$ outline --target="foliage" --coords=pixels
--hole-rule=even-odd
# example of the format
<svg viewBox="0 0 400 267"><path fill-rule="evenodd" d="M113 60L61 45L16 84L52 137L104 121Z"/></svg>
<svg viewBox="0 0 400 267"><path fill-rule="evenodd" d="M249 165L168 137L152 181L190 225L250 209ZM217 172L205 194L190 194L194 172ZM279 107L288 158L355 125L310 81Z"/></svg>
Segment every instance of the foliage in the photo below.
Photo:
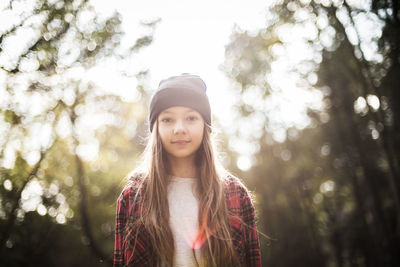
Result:
<svg viewBox="0 0 400 267"><path fill-rule="evenodd" d="M371 1L371 5L363 1L278 1L269 11L266 28L254 33L236 29L232 35L232 42L226 46L226 61L223 68L232 80L237 93L241 97L237 104L239 114L236 132L241 137L247 121L257 116L265 123L252 128L259 133L247 136L249 145L256 145L252 155L253 167L244 175L250 177L257 197L260 228L272 238L262 240L263 263L267 266L397 266L400 261L398 255L400 236L399 173L400 141L398 128L400 124L398 108L400 99L396 82L399 74L400 22L397 1ZM303 90L319 98L320 106L309 106L305 120L308 124L295 123L286 125L275 118L277 106L271 105L273 97L283 91L292 89L295 82L297 91ZM283 138L276 136L277 128ZM276 75L283 68L285 74Z"/></svg>
<svg viewBox="0 0 400 267"><path fill-rule="evenodd" d="M113 251L115 210L116 198L127 181L123 178L134 166L134 161L142 149L140 137L145 134L143 107L141 100L147 97L142 82L146 77L146 70L133 74L125 74L135 87L131 95L135 96L135 103L125 102L117 87L107 91L85 76L98 66L117 59L121 68L143 48L151 44L153 32L159 20L142 25L150 30L148 34L140 37L132 44L124 44L124 33L121 28L121 16L116 12L107 16L98 14L94 6L87 0L70 0L60 1L33 0L29 1L10 1L2 5L0 16L10 18L0 29L0 73L1 77L0 126L0 220L1 266L88 266L111 265Z"/></svg>

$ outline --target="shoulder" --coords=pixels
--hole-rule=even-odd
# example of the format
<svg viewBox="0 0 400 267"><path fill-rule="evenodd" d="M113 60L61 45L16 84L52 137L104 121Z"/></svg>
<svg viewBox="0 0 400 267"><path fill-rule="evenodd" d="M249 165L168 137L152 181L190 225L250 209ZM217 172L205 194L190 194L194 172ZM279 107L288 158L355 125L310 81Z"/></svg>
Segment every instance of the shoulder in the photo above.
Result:
<svg viewBox="0 0 400 267"><path fill-rule="evenodd" d="M140 192L143 187L145 179L145 175L142 173L132 173L128 175L128 182L123 188L119 196L118 200L120 201L132 203L136 195Z"/></svg>
<svg viewBox="0 0 400 267"><path fill-rule="evenodd" d="M232 174L227 172L223 175L222 176L223 183L224 185L224 189L229 193L239 193L241 197L243 197L247 195L250 195L250 191L248 189L244 184L241 179L237 177Z"/></svg>
<svg viewBox="0 0 400 267"><path fill-rule="evenodd" d="M241 207L249 205L252 205L253 201L253 197L252 193L244 184L241 180L241 179L229 173L226 173L226 174L222 176L224 187L225 194L228 201L228 204L232 207Z"/></svg>

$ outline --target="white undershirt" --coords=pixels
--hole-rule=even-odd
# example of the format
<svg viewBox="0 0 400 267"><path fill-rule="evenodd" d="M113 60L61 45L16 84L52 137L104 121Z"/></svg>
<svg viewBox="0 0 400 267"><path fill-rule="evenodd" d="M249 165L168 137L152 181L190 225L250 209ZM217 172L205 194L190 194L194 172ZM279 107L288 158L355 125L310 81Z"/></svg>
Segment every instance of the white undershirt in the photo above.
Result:
<svg viewBox="0 0 400 267"><path fill-rule="evenodd" d="M193 266L197 266L192 251L192 245L198 232L198 202L194 195L194 191L197 178L183 178L174 176L170 176L170 182L168 186L168 196L170 216L170 225L174 238L175 243L174 266L180 267L183 266L188 267ZM200 249L195 249L196 257L200 264Z"/></svg>

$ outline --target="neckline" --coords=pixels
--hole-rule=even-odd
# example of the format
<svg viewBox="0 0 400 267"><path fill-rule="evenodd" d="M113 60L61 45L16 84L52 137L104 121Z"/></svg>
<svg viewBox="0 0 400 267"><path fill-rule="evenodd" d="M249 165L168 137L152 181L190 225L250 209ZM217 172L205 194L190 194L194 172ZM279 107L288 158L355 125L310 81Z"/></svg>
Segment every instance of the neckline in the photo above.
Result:
<svg viewBox="0 0 400 267"><path fill-rule="evenodd" d="M197 179L198 178L182 177L181 177L170 175L169 178L171 181L180 182L195 182Z"/></svg>

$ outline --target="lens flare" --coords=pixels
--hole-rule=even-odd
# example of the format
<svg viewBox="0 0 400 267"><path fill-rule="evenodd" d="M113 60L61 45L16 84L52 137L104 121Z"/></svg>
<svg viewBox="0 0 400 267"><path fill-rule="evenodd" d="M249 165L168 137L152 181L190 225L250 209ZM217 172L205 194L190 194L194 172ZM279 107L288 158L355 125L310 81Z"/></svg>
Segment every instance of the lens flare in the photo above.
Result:
<svg viewBox="0 0 400 267"><path fill-rule="evenodd" d="M209 214L207 214L205 219L204 219L202 224L199 229L198 233L193 242L191 246L192 246L193 249L200 249L202 246L206 241L213 233L215 231L208 229L207 230L208 215Z"/></svg>

